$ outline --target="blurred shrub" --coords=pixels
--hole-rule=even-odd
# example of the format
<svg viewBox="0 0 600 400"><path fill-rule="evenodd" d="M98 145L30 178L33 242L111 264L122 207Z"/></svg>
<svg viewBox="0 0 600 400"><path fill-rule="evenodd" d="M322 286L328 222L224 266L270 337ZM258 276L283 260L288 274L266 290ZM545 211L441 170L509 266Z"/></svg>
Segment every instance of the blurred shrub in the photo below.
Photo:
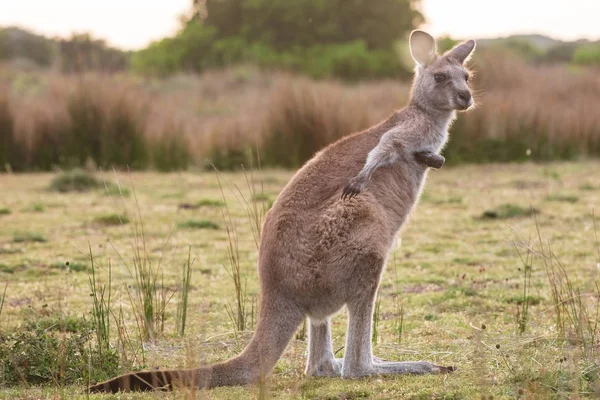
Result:
<svg viewBox="0 0 600 400"><path fill-rule="evenodd" d="M260 154L263 165L291 167L298 167L328 144L347 134L359 131L369 126L369 122L362 100L353 98L347 98L339 86L315 83L307 80L300 80L291 85L283 85L276 90L270 110L268 130L261 147Z"/></svg>
<svg viewBox="0 0 600 400"><path fill-rule="evenodd" d="M183 170L187 169L192 160L187 140L179 133L170 133L173 131L166 131L161 137L151 140L152 165L159 171L164 172Z"/></svg>
<svg viewBox="0 0 600 400"><path fill-rule="evenodd" d="M63 193L76 192L84 192L96 189L103 185L102 181L98 180L94 175L81 169L74 169L74 170L62 172L51 181L50 190Z"/></svg>
<svg viewBox="0 0 600 400"><path fill-rule="evenodd" d="M104 168L115 166L129 166L133 168L146 168L149 158L147 141L144 135L146 117L143 108L139 106L138 101L116 86L114 82L90 81L82 81L68 98L67 111L70 123L67 130L64 134L64 143L61 156L61 164L68 166L82 166L89 159L93 160L100 166Z"/></svg>
<svg viewBox="0 0 600 400"><path fill-rule="evenodd" d="M24 160L24 151L23 144L17 141L15 131L15 123L8 99L8 92L0 86L0 170L19 170L23 168Z"/></svg>
<svg viewBox="0 0 600 400"><path fill-rule="evenodd" d="M573 62L577 64L584 65L600 65L600 43L596 43L579 46L574 52L573 57Z"/></svg>

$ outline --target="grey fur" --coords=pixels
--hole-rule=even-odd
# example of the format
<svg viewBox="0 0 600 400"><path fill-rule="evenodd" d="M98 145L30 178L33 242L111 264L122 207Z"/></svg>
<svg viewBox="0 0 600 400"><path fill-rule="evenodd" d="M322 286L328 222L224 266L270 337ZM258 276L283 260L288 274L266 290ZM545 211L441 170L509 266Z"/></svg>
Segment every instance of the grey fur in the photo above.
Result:
<svg viewBox="0 0 600 400"><path fill-rule="evenodd" d="M443 159L437 154L448 139L447 130L457 110L467 108L470 104L455 97L469 89L464 79L466 71L456 58L466 55L463 47L439 57L435 53L435 41L424 32L416 31L411 35L411 43L418 66L409 105L374 127L344 138L324 149L302 167L282 191L265 218L258 258L258 269L261 286L261 308L255 335L241 354L222 363L190 370L151 371L126 374L90 387L91 392L115 392L121 390L171 389L178 386L204 388L219 386L258 383L269 374L304 318L310 317L309 352L306 371L309 375L351 378L383 374L417 374L450 372L453 368L437 366L427 362L385 362L373 356L371 347L372 317L375 298L386 259L397 234L407 221L419 198L428 170L427 162L441 166ZM330 317L345 305L349 312L344 360L334 358L331 341ZM359 196L340 199L340 191L349 181L364 193ZM448 82L442 85L435 83L434 73L448 73Z"/></svg>

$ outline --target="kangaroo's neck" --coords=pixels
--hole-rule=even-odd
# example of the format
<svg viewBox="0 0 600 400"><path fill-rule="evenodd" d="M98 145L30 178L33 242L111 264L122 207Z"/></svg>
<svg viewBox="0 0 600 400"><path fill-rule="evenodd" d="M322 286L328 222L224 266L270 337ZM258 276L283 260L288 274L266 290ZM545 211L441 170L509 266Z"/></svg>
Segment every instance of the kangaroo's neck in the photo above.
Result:
<svg viewBox="0 0 600 400"><path fill-rule="evenodd" d="M446 143L448 139L448 131L452 123L456 117L456 111L452 110L442 110L434 108L426 101L417 96L411 96L409 103L407 108L420 115L430 129L431 130L427 133L431 142L434 151L439 151Z"/></svg>

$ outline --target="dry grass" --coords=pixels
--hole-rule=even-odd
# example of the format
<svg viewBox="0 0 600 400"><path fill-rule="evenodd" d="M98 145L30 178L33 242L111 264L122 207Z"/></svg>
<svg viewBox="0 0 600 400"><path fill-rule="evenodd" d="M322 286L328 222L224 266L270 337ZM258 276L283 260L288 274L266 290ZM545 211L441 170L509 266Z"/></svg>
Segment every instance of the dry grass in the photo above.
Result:
<svg viewBox="0 0 600 400"><path fill-rule="evenodd" d="M296 167L325 145L342 136L373 125L407 102L409 84L392 81L369 82L352 85L334 81L318 81L282 73L266 73L252 67L242 66L198 75L179 75L163 80L143 80L127 75L104 76L92 74L76 77L66 77L50 72L25 72L0 68L0 97L8 100L0 103L0 125L9 126L17 140L6 140L9 146L24 145L24 161L9 159L16 167L49 169L53 165L84 164L90 156L100 165L134 166L143 167L149 164L162 169L182 169L191 163L205 165L208 157L221 169L249 164L248 149L258 147L263 155L265 164ZM479 55L475 61L478 108L460 118L453 129L453 139L446 153L449 163L522 160L549 160L600 155L600 114L594 111L600 107L600 78L591 71L560 66L531 66L509 55L486 52ZM142 141L141 150L132 149L138 135Z"/></svg>
<svg viewBox="0 0 600 400"><path fill-rule="evenodd" d="M293 339L266 386L272 398L292 399L303 398L478 398L493 395L495 399L524 398L596 398L598 378L596 326L598 305L598 255L591 210L598 206L600 178L590 172L600 167L598 163L555 163L543 167L532 164L457 167L432 172L422 200L402 238L402 246L395 247L381 284L376 356L392 360L426 360L459 367L453 375L388 377L352 380L304 378L306 339ZM46 191L53 174L0 175L0 206L13 210L0 223L0 258L7 268L0 270L0 290L9 282L1 317L0 330L9 330L23 324L28 316L41 316L58 311L73 316L87 315L91 305L86 272L52 267L58 263L87 263L88 242L100 267L112 260L113 281L111 302L117 311L122 306L123 322L137 349L135 318L127 293L134 280L125 267L137 253L129 231L133 225L113 226L89 224L90 215L141 213L144 222L145 242L149 257L156 259L163 253L161 287L174 291L181 282L181 266L189 261L189 245L194 262L189 284L188 311L184 338L178 336L176 303L166 305L164 334L160 340L144 343L146 367L180 367L223 360L239 352L249 338L249 333L236 333L226 309L235 299L234 285L224 265L228 265L228 238L225 226L212 230L176 229L172 227L191 219L221 221L223 207L179 208L179 204L222 200L216 174L177 174L131 173L105 176L111 181L134 182L136 198L112 198L95 191L65 194ZM247 282L247 296L256 296L259 287L256 272L256 237L245 206L238 201L238 192L223 190L237 233L241 280ZM0 398L77 398L84 386L0 387ZM507 219L484 220L479 217L485 210L496 209L505 204L538 209L537 226L533 216L522 215ZM264 170L264 193L273 199L289 179L292 172ZM216 388L205 395L213 399L259 398L259 388ZM14 228L21 226L44 235L48 242L13 242ZM346 325L346 312L333 319L334 348L342 347ZM528 247L536 256L524 280L523 264L512 243L519 246L526 264ZM243 190L248 176L224 173L222 177ZM547 197L557 193L579 196L578 202L546 201ZM41 214L22 211L22 204L43 203L47 211ZM114 398L156 398L156 394L121 395ZM109 271L98 271L103 285ZM160 397L184 398L184 392ZM552 273L561 273L561 280L551 279ZM118 343L117 331L112 333L112 343ZM555 270L545 267L558 259ZM544 244L538 246L538 227ZM523 296L527 299L525 319Z"/></svg>

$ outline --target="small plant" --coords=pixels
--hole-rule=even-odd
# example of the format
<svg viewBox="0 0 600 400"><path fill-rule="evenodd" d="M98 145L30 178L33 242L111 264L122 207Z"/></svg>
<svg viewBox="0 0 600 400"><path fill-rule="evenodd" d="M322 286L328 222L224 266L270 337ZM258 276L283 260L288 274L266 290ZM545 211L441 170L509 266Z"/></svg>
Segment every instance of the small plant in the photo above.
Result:
<svg viewBox="0 0 600 400"><path fill-rule="evenodd" d="M296 332L295 339L303 341L306 340L307 332L307 320L306 317L303 321L302 327Z"/></svg>
<svg viewBox="0 0 600 400"><path fill-rule="evenodd" d="M66 171L61 173L53 179L50 185L50 190L62 193L79 192L84 192L97 189L103 186L102 181L98 180L93 174L81 169L74 169L70 171Z"/></svg>
<svg viewBox="0 0 600 400"><path fill-rule="evenodd" d="M187 262L183 264L182 273L181 287L180 298L177 309L177 333L181 336L183 336L185 332L188 304L188 299L190 286L192 266L195 260L192 260L191 255L191 246L188 251L188 255Z"/></svg>
<svg viewBox="0 0 600 400"><path fill-rule="evenodd" d="M87 271L87 267L85 263L80 262L76 261L67 261L65 262L56 262L51 265L52 268L77 272Z"/></svg>
<svg viewBox="0 0 600 400"><path fill-rule="evenodd" d="M526 254L524 258L516 244L513 242L514 247L518 254L522 264L522 268L519 268L523 275L523 284L522 282L523 291L521 299L517 304L517 332L522 335L526 330L529 317L529 306L532 299L530 292L532 283L531 280L533 261L533 253L528 245Z"/></svg>
<svg viewBox="0 0 600 400"><path fill-rule="evenodd" d="M90 331L92 327L91 323L83 318L69 315L63 315L60 311L53 314L41 317L36 315L36 317L28 319L24 325L27 330L34 331L38 330L51 331L55 331L64 333L68 332L73 333Z"/></svg>
<svg viewBox="0 0 600 400"><path fill-rule="evenodd" d="M199 200L194 204L198 207L222 207L226 204L221 200L206 198L204 198Z"/></svg>
<svg viewBox="0 0 600 400"><path fill-rule="evenodd" d="M104 188L103 195L113 197L129 197L130 193L129 189L126 188L119 185L105 183Z"/></svg>
<svg viewBox="0 0 600 400"><path fill-rule="evenodd" d="M6 208L0 208L0 216L4 215L8 215L12 213L10 209Z"/></svg>
<svg viewBox="0 0 600 400"><path fill-rule="evenodd" d="M527 208L512 204L504 204L499 206L494 209L484 211L480 218L483 219L505 219L521 217L526 217L531 216L535 213L539 213L538 209L532 208Z"/></svg>
<svg viewBox="0 0 600 400"><path fill-rule="evenodd" d="M431 200L435 204L459 204L463 203L463 197L461 196L453 195L448 197L439 199Z"/></svg>
<svg viewBox="0 0 600 400"><path fill-rule="evenodd" d="M107 215L101 216L94 218L94 223L101 225L107 226L111 226L124 225L130 222L128 216L117 214L109 214Z"/></svg>
<svg viewBox="0 0 600 400"><path fill-rule="evenodd" d="M11 274L15 272L15 268L10 266L6 264L0 263L0 273L6 273Z"/></svg>
<svg viewBox="0 0 600 400"><path fill-rule="evenodd" d="M5 286L2 296L0 298L0 318L2 315L3 307L5 302L6 296L7 286L8 288L8 283L6 283Z"/></svg>
<svg viewBox="0 0 600 400"><path fill-rule="evenodd" d="M267 194L263 193L256 193L252 195L251 200L254 202L265 202L269 201L269 197Z"/></svg>
<svg viewBox="0 0 600 400"><path fill-rule="evenodd" d="M30 210L33 212L41 213L46 211L46 207L44 204L40 203L35 203L31 205Z"/></svg>
<svg viewBox="0 0 600 400"><path fill-rule="evenodd" d="M96 337L97 348L100 355L111 350L110 343L110 317L111 305L112 283L112 270L110 260L108 266L108 283L102 284L98 284L96 273L97 268L91 248L89 244L89 252L90 268L88 272L88 285L91 293L92 303L92 314L94 330Z"/></svg>
<svg viewBox="0 0 600 400"><path fill-rule="evenodd" d="M379 324L381 316L381 299L380 297L381 295L379 291L377 297L375 304L373 316L372 335L372 344L375 345L378 343L379 335Z"/></svg>
<svg viewBox="0 0 600 400"><path fill-rule="evenodd" d="M47 242L47 240L44 236L43 234L35 232L18 232L20 233L15 233L13 236L13 243L35 242L42 243Z"/></svg>
<svg viewBox="0 0 600 400"><path fill-rule="evenodd" d="M572 195L557 194L553 194L555 195L550 195L545 198L547 201L564 202L571 203L575 203L580 199L576 196Z"/></svg>
<svg viewBox="0 0 600 400"><path fill-rule="evenodd" d="M228 257L229 267L225 267L233 282L235 290L235 311L232 305L226 306L226 310L234 326L236 332L246 330L248 322L249 314L247 308L248 302L246 286L246 281L242 282L241 275L241 265L239 251L239 247L238 232L227 203L220 174L215 168L222 197L225 205L222 209L222 214L228 240Z"/></svg>
<svg viewBox="0 0 600 400"><path fill-rule="evenodd" d="M207 220L188 220L186 221L178 224L179 229L180 228L189 229L209 229L216 230L220 228L221 227L217 224L211 221Z"/></svg>

